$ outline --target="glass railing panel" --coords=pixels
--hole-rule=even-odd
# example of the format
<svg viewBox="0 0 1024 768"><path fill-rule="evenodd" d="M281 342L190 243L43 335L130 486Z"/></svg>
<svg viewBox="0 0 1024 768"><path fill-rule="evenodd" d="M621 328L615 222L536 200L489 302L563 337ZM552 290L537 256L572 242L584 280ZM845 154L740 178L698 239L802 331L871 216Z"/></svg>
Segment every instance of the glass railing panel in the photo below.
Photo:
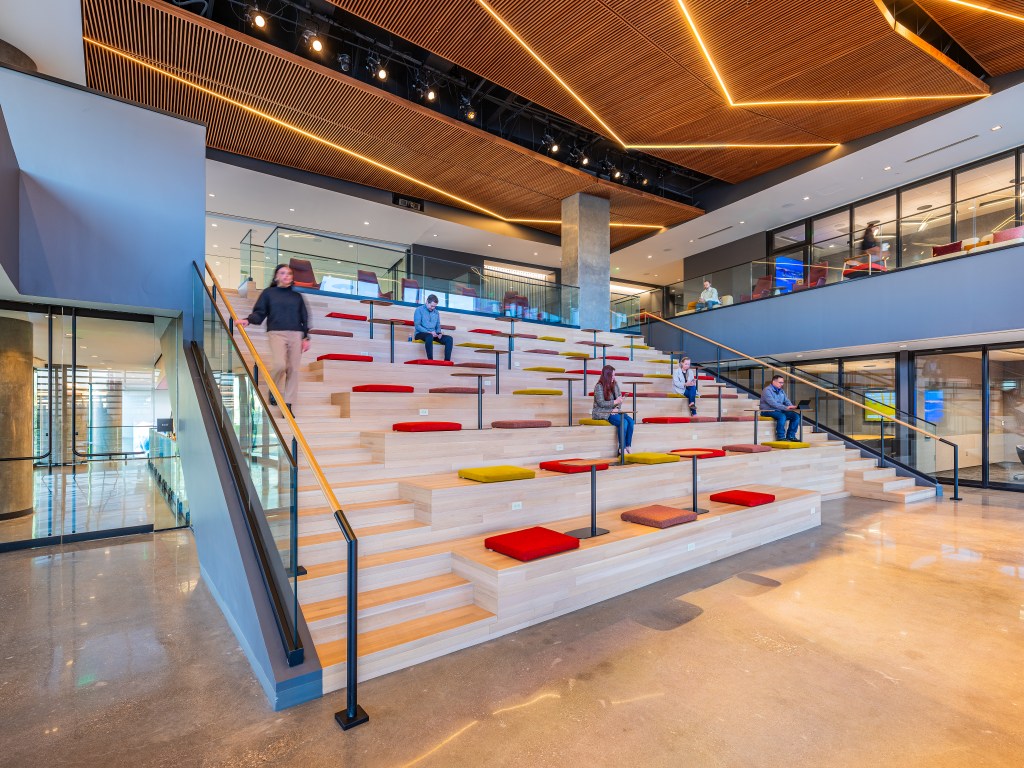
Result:
<svg viewBox="0 0 1024 768"><path fill-rule="evenodd" d="M228 316L219 299L216 308L200 278L194 275L196 304L202 308L203 348L210 375L216 384L221 408L213 408L218 423L234 434L242 455L242 466L247 473L251 491L256 495L263 518L260 528L273 537L267 548L275 552L284 574L290 575L289 585L294 594L296 587L293 554L297 534L295 509L292 502L293 492L297 492L296 477L292 470L295 464L290 454L289 444L278 430L268 406L257 390L243 356L228 330ZM294 628L296 615L294 600L287 600L287 606Z"/></svg>
<svg viewBox="0 0 1024 768"><path fill-rule="evenodd" d="M957 201L955 210L957 239L962 243L961 251L969 251L978 246L986 244L993 233L1012 228L1016 225L1015 210L1015 199L1016 187L1009 186Z"/></svg>
<svg viewBox="0 0 1024 768"><path fill-rule="evenodd" d="M948 205L930 208L905 217L900 220L901 246L901 255L900 266L904 267L930 260L933 255L933 249L940 249L950 243L952 227L952 207Z"/></svg>

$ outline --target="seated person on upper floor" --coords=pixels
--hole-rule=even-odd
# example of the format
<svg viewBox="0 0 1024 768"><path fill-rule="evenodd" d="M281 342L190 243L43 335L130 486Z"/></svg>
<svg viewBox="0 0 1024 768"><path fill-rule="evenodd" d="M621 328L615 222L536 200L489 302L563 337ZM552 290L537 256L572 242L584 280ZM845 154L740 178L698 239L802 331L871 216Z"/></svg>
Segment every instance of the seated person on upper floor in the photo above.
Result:
<svg viewBox="0 0 1024 768"><path fill-rule="evenodd" d="M760 411L774 419L776 423L775 432L777 441L798 442L797 431L801 417L796 406L789 399L785 392L784 387L785 378L781 375L777 375L772 378L770 385L763 390L760 401Z"/></svg>
<svg viewBox="0 0 1024 768"><path fill-rule="evenodd" d="M446 362L451 360L453 344L453 337L441 333L441 325L440 314L437 309L438 299L435 294L430 294L425 304L416 309L414 315L414 324L415 338L424 342L427 359L433 360L433 345L435 341L444 345Z"/></svg>
<svg viewBox="0 0 1024 768"><path fill-rule="evenodd" d="M717 289L712 287L710 280L705 280L703 284L704 288L696 305L696 310L700 311L713 308L721 304Z"/></svg>
<svg viewBox="0 0 1024 768"><path fill-rule="evenodd" d="M880 233L879 221L870 221L866 226L860 245L860 256L844 260L844 268L862 265L863 260L871 264L884 264L888 256L888 244L880 244L876 236Z"/></svg>

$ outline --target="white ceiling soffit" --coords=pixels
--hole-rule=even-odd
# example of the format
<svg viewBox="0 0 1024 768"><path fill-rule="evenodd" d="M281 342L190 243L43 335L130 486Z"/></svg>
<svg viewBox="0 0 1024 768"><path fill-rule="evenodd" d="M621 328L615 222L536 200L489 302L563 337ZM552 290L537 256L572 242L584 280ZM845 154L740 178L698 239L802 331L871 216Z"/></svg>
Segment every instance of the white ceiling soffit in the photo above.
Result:
<svg viewBox="0 0 1024 768"><path fill-rule="evenodd" d="M776 228L997 153L1024 143L1024 84L1018 84L853 153L846 155L806 173L620 250L613 256L636 264L646 260L648 254L670 256L677 264L681 259L756 233ZM681 271L681 265L675 268L676 280ZM997 131L990 130L997 125L1003 126Z"/></svg>
<svg viewBox="0 0 1024 768"><path fill-rule="evenodd" d="M807 351L799 354L782 354L774 355L777 359L798 364L803 360L817 360L841 357L856 357L872 355L889 355L901 351L933 350L954 351L958 348L975 346L1011 343L1020 343L1024 329L914 340L904 342L863 345Z"/></svg>
<svg viewBox="0 0 1024 768"><path fill-rule="evenodd" d="M251 226L255 230L253 242L260 245L276 223L301 229L340 234L403 245L419 244L476 254L486 257L556 267L560 265L561 247L489 232L390 205L370 201L215 161L207 160L207 255L236 254L239 242ZM237 217L270 225L232 221L228 217Z"/></svg>
<svg viewBox="0 0 1024 768"><path fill-rule="evenodd" d="M81 0L0 0L0 38L19 49L34 61L40 73L81 85L86 85L82 34Z"/></svg>

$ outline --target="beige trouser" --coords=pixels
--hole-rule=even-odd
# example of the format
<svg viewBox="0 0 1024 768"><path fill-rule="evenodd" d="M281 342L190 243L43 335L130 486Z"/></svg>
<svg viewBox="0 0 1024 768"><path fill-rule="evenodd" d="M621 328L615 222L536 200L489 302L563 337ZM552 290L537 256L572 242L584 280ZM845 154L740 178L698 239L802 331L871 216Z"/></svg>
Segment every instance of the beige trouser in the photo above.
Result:
<svg viewBox="0 0 1024 768"><path fill-rule="evenodd" d="M271 351L271 376L284 398L284 404L296 404L299 385L299 373L302 350L302 331L269 331L267 335L269 340Z"/></svg>

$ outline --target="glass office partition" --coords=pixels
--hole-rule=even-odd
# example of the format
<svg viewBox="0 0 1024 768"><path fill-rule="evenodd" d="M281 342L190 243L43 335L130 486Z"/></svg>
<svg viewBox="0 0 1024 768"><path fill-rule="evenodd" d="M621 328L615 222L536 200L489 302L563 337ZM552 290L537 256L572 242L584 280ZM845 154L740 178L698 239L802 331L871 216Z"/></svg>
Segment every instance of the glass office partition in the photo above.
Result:
<svg viewBox="0 0 1024 768"><path fill-rule="evenodd" d="M806 287L813 288L840 281L842 277L843 265L851 256L850 217L849 209L837 213L817 218L812 221L812 238Z"/></svg>
<svg viewBox="0 0 1024 768"><path fill-rule="evenodd" d="M956 211L957 239L962 241L976 238L980 240L990 234L1016 226L1016 158L1011 154L959 172L955 175L956 193Z"/></svg>
<svg viewBox="0 0 1024 768"><path fill-rule="evenodd" d="M989 397L990 401L988 463L989 483L1006 484L1018 489L1024 489L1024 347L1007 349L994 349L989 351Z"/></svg>
<svg viewBox="0 0 1024 768"><path fill-rule="evenodd" d="M955 442L960 448L959 458L961 479L982 481L982 398L982 352L969 351L953 353L915 355L916 401L917 414L935 424L936 434ZM949 446L938 446L936 475L951 480L953 455Z"/></svg>
<svg viewBox="0 0 1024 768"><path fill-rule="evenodd" d="M949 176L905 189L899 194L902 216L900 220L901 254L900 266L906 266L932 257L932 247L950 244L952 237L952 209L950 204L951 184Z"/></svg>

